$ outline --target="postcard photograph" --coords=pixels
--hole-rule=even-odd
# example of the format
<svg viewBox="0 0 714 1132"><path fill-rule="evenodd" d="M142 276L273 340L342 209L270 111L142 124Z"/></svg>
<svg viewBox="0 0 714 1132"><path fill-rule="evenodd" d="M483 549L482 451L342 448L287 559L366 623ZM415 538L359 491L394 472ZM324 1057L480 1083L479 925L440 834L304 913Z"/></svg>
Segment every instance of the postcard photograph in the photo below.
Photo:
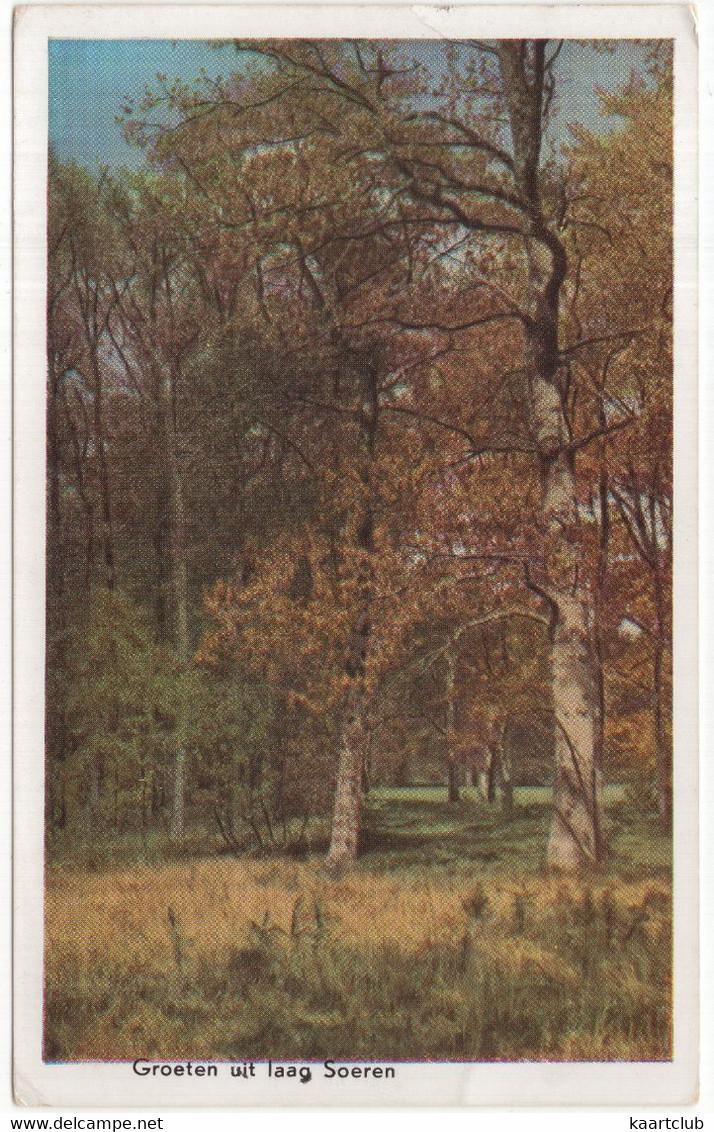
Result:
<svg viewBox="0 0 714 1132"><path fill-rule="evenodd" d="M80 1095L92 1072L118 1104L173 1091L194 1103L399 1102L479 1103L476 1078L508 1096L509 1073L528 1075L524 1097L549 1103L546 1078L577 1100L579 1071L603 1087L693 1098L696 994L674 963L696 945L673 934L673 906L696 924L696 580L686 559L694 546L696 357L691 242L678 252L695 192L681 168L687 104L676 90L692 31L683 8L627 26L625 11L581 39L575 9L548 20L516 8L504 32L474 8L398 33L348 11L282 31L279 14L207 9L206 31L186 35L177 9L155 14L157 33L136 35L134 11L107 7L61 21L45 8L36 84L25 171L40 170L20 218L20 311L37 364L18 391L15 469L37 507L34 526L18 536L18 608L35 612L19 631L18 681L33 663L34 697L19 683L18 804L28 818L20 932L18 1016L35 1050L20 1076L35 1104ZM674 1025L678 1000L690 1021Z"/></svg>

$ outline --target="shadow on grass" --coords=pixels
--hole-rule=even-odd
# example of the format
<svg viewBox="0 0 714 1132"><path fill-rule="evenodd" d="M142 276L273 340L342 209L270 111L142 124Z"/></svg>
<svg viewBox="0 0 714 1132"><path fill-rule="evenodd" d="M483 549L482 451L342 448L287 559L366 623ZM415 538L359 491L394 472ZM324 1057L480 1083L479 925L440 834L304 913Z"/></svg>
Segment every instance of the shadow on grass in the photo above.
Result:
<svg viewBox="0 0 714 1132"><path fill-rule="evenodd" d="M477 874L499 870L517 875L543 869L551 814L550 791L546 788L516 788L514 807L509 811L483 801L474 790L463 791L461 801L450 805L443 788L374 788L365 801L359 870L379 874L445 871L449 874ZM48 863L95 872L139 863L152 866L227 856L255 859L320 860L326 852L330 836L329 818L312 819L303 835L293 843L246 847L243 852L225 846L212 827L194 821L182 843L172 842L165 830L79 838L77 832L66 831L48 843ZM609 856L604 874L631 880L668 877L671 872L671 842L655 815L643 813L623 800L621 787L613 787L606 791Z"/></svg>
<svg viewBox="0 0 714 1132"><path fill-rule="evenodd" d="M547 830L548 806L530 803L516 806L510 813L476 799L473 794L465 794L458 803L449 803L441 790L424 790L418 792L405 790L401 797L396 791L374 792L367 801L363 838L363 866L368 869L427 868L446 865L467 870L475 865L510 865L516 863L518 867L536 867L541 863Z"/></svg>
<svg viewBox="0 0 714 1132"><path fill-rule="evenodd" d="M543 868L551 814L550 790L543 788L518 788L515 803L510 811L484 801L473 791L464 791L459 803L448 803L443 789L434 788L373 790L366 802L360 867L370 871L447 868L451 871L473 871L474 867L502 869L516 874ZM668 834L661 828L656 815L643 814L623 802L618 788L612 788L607 809L609 856L605 872L628 879L669 876L671 869L671 849Z"/></svg>

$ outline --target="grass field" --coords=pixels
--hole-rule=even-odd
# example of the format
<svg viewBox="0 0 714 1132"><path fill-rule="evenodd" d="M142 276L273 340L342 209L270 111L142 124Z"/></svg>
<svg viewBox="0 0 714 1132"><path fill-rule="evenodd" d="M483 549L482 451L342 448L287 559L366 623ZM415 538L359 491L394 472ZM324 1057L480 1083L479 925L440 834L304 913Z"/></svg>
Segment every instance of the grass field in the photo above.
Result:
<svg viewBox="0 0 714 1132"><path fill-rule="evenodd" d="M157 838L140 848L131 840L91 859L64 850L48 868L46 911L46 1059L51 1060L129 1060L135 1057L224 1059L501 1060L662 1060L670 1057L670 899L669 844L655 820L632 811L616 787L608 793L611 857L604 870L580 882L546 875L542 863L549 816L547 791L519 790L511 816L468 797L450 807L442 790L421 788L373 791L368 808L363 856L358 866L338 880L328 879L320 865L325 828L313 830L313 853L302 861L275 854L266 858L201 855L198 837L191 857L169 860Z"/></svg>

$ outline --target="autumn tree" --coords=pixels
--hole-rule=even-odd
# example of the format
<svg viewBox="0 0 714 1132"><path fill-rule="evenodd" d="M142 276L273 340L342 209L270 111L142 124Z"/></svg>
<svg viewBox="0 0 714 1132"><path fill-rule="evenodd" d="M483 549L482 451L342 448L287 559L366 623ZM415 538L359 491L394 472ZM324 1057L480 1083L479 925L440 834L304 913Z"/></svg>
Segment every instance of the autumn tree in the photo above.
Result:
<svg viewBox="0 0 714 1132"><path fill-rule="evenodd" d="M545 602L552 613L552 687L557 734L553 821L547 857L552 865L570 869L601 858L604 851L597 776L597 707L592 600L581 572L580 529L574 461L586 438L574 437L569 417L567 371L559 346L561 293L568 267L565 247L558 233L560 201L554 172L542 161L543 137L552 97L558 46L539 41L511 41L488 45L468 45L447 52L441 97L432 94L434 109L415 109L416 88L404 77L411 71L372 45L303 42L241 46L275 63L276 98L289 87L308 87L320 94L323 118L334 115L334 107L349 105L353 145L382 155L385 184L398 184L403 195L433 224L481 243L492 253L494 240L514 250L520 265L516 290L499 297L487 283L488 309L483 311L482 290L471 281L478 320L513 322L521 338L520 400L530 441L541 471L540 550L528 572L528 584ZM508 123L507 132L497 123L504 114ZM465 324L452 322L455 331Z"/></svg>
<svg viewBox="0 0 714 1132"><path fill-rule="evenodd" d="M324 146L336 168L367 158L383 200L399 201L400 216L389 222L428 227L444 241L453 236L466 249L457 300L446 314L431 315L430 325L457 335L478 326L507 327L521 362L512 367L510 389L526 435L517 445L530 451L540 474L541 493L534 524L535 540L525 566L526 584L546 606L551 620L552 691L556 731L555 806L547 859L556 867L577 868L604 856L599 784L600 704L592 590L583 567L585 545L577 473L581 453L620 425L619 417L584 432L576 412L570 359L583 342L560 343L564 292L569 270L568 250L561 233L570 203L563 171L544 155L544 138L553 103L559 45L536 40L447 45L432 75L409 59L408 50L365 42L239 42L242 58L260 58L264 68L243 79L219 83L203 95L167 90L163 101L184 112L186 124L217 114L223 128L243 137L252 129L252 146L285 152L308 139L312 154ZM482 449L501 451L508 445L494 435L486 412Z"/></svg>
<svg viewBox="0 0 714 1132"><path fill-rule="evenodd" d="M588 454L593 519L600 531L596 581L603 687L608 671L607 643L624 619L647 638L651 652L651 697L658 804L665 825L671 822L671 671L672 469L672 168L671 57L667 43L652 50L649 79L633 78L621 91L601 96L602 112L618 125L602 135L574 127L575 142L570 151L570 204L565 223L569 252L574 268L567 289L566 307L570 331L579 345L569 353L580 391L581 418L608 439L606 448L601 441ZM613 421L619 426L608 436Z"/></svg>
<svg viewBox="0 0 714 1132"><path fill-rule="evenodd" d="M178 393L188 359L195 352L202 328L202 311L186 259L182 229L179 224L175 182L167 177L153 185L149 179L134 178L133 183L114 186L112 202L114 218L123 238L124 268L113 281L114 304L109 325L112 346L128 378L144 392L148 430L155 448L156 492L154 533L157 571L157 618L160 637L172 644L180 668L185 671L189 662L189 605L186 554L186 523L183 478L179 448ZM178 729L173 763L171 833L176 840L184 836L186 759L185 741Z"/></svg>
<svg viewBox="0 0 714 1132"><path fill-rule="evenodd" d="M376 449L384 398L397 379L385 368L378 334L373 326L374 296L396 286L394 267L408 259L411 242L406 221L390 199L384 200L370 159L363 154L337 172L345 147L339 134L332 152L332 130L301 128L308 109L299 101L283 108L278 120L289 137L275 146L264 145L266 125L260 115L239 121L223 101L211 115L214 90L200 119L204 154L210 155L211 182L204 195L215 210L218 230L240 228L253 257L264 332L293 369L293 377L280 392L294 450L300 452L299 437L306 415L329 426L328 440L316 462L313 453L304 463L322 470L323 527L334 546L331 556L350 624L334 626L342 656L339 680L341 698L331 862L338 864L355 857L359 833L360 784L366 738L368 658L373 639L375 526L377 521ZM183 89L165 96L184 116L181 130L172 125L149 137L140 125L136 136L150 146L157 160L179 164L192 184L207 185L207 166L192 159L193 113L198 106L196 92ZM286 347L289 336L313 357L312 373L295 361L295 347ZM237 97L255 97L265 86L258 78L254 82L230 87ZM333 159L327 195L324 176L328 158ZM232 146L241 145L238 175ZM231 145L225 146L226 117L230 126ZM313 133L328 136L315 145ZM310 563L313 580L320 567Z"/></svg>
<svg viewBox="0 0 714 1132"><path fill-rule="evenodd" d="M106 181L102 178L96 180L78 167L60 167L56 164L53 168L51 199L61 203L64 221L64 235L71 272L70 281L75 315L82 334L82 358L76 369L82 374L88 396L84 404L91 417L91 428L96 449L96 476L98 503L97 540L103 583L111 590L117 583L115 535L113 524L113 503L108 451L107 404L107 369L103 357L108 337L108 324L114 304L112 285L117 273L117 239L111 216L106 206Z"/></svg>
<svg viewBox="0 0 714 1132"><path fill-rule="evenodd" d="M68 641L82 603L88 604L92 587L114 587L117 580L117 553L109 450L112 428L108 406L106 351L108 322L112 306L111 283L116 267L115 230L106 209L105 182L72 164L63 166L51 152L48 173L47 408L47 474L48 496L47 552L48 704L46 739L49 772L48 809L61 825L67 813L62 767L72 754L73 743L68 718L66 670Z"/></svg>

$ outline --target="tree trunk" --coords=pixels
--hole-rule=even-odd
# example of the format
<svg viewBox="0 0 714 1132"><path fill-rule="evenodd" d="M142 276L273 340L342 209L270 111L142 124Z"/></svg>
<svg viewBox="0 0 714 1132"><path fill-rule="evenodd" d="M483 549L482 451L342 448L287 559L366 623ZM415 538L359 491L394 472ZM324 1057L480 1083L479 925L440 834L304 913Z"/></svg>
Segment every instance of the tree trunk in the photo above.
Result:
<svg viewBox="0 0 714 1132"><path fill-rule="evenodd" d="M595 602L594 651L596 671L596 695L597 701L595 757L595 788L602 825L601 837L605 838L607 828L604 807L605 729L607 707L605 677L605 648L603 628L603 612L605 600L605 587L609 562L610 528L610 495L609 480L605 464L606 454L604 443L600 452L601 466L598 489L599 529L599 542L595 592ZM598 409L598 426L605 430L607 422L602 395Z"/></svg>
<svg viewBox="0 0 714 1132"><path fill-rule="evenodd" d="M349 681L339 747L331 842L327 859L330 868L337 869L354 862L358 854L361 823L361 785L368 744L368 706L365 685L367 658L372 629L371 621L374 584L374 509L372 471L379 411L377 374L373 359L367 350L359 353L345 351L341 361L347 375L355 378L356 463L359 495L354 517L353 544L358 553L357 582L357 604L353 628L346 648L345 672Z"/></svg>
<svg viewBox="0 0 714 1132"><path fill-rule="evenodd" d="M487 760L485 800L490 804L496 803L496 781L498 769L498 756L494 748L489 748Z"/></svg>
<svg viewBox="0 0 714 1132"><path fill-rule="evenodd" d="M597 668L594 644L594 609L588 586L582 582L583 552L575 473L575 455L569 423L567 374L559 356L558 331L560 294L567 268L566 254L556 230L545 220L540 196L539 169L544 114L545 42L504 40L498 48L512 138L514 179L523 208L523 228L527 257L527 281L522 325L527 423L540 461L542 562L530 585L550 605L553 627L551 643L552 687L556 731L555 746L554 810L547 852L549 866L573 872L604 857L597 774Z"/></svg>
<svg viewBox="0 0 714 1132"><path fill-rule="evenodd" d="M362 796L361 786L366 744L366 732L364 724L364 706L360 691L356 687L351 690L342 727L341 742L339 753L331 838L327 861L329 868L336 870L353 863L358 855L361 824Z"/></svg>
<svg viewBox="0 0 714 1132"><path fill-rule="evenodd" d="M166 502L168 517L166 547L168 558L168 576L170 588L170 601L172 636L177 655L181 664L186 664L188 657L188 609L187 576L185 549L185 514L182 483L178 460L174 414L174 379L167 367L160 376L159 389L161 424L166 481Z"/></svg>
<svg viewBox="0 0 714 1132"><path fill-rule="evenodd" d="M85 268L78 268L75 260L74 286L84 329L84 338L91 368L94 442L96 447L99 488L99 507L101 522L99 542L101 550L102 584L113 590L116 582L111 490L107 454L104 397L104 376L100 357L101 343L106 330L108 313L103 307L103 287L98 279L90 280L91 272Z"/></svg>
<svg viewBox="0 0 714 1132"><path fill-rule="evenodd" d="M448 800L451 805L460 802L460 791L458 777L458 769L453 757L449 757L448 762Z"/></svg>
<svg viewBox="0 0 714 1132"><path fill-rule="evenodd" d="M501 796L501 803L503 810L506 814L510 814L513 810L514 798L514 788L512 772L512 760L510 752L506 744L506 731L505 726L502 735L499 757Z"/></svg>
<svg viewBox="0 0 714 1132"><path fill-rule="evenodd" d="M186 780L186 751L183 742L183 735L180 736L173 758L170 833L171 840L182 840L185 834L185 802Z"/></svg>
<svg viewBox="0 0 714 1132"><path fill-rule="evenodd" d="M103 773L99 757L96 756L89 769L87 806L88 810L88 818L93 828L97 828L99 824L99 817L101 804L102 784Z"/></svg>
<svg viewBox="0 0 714 1132"><path fill-rule="evenodd" d="M169 566L169 504L165 468L159 463L155 470L155 516L152 533L154 557L154 594L153 601L156 631L158 641L172 640L172 629L170 613L170 596L171 586Z"/></svg>
<svg viewBox="0 0 714 1132"><path fill-rule="evenodd" d="M177 451L174 412L174 377L168 366L163 366L157 378L157 403L164 472L163 497L165 508L165 538L161 539L161 547L166 556L166 562L160 565L160 576L168 581L168 600L163 604L168 608L172 642L180 677L187 672L189 656L187 575L185 551L185 519L182 484ZM181 704L176 723L171 788L170 838L181 841L185 834L185 802L187 765L185 704Z"/></svg>
<svg viewBox="0 0 714 1132"><path fill-rule="evenodd" d="M366 737L364 758L361 773L361 792L364 798L368 795L371 789L371 776L372 770L371 747L372 734L369 730Z"/></svg>
<svg viewBox="0 0 714 1132"><path fill-rule="evenodd" d="M455 695L455 666L452 648L450 646L446 652L446 731L448 784L448 803L453 804L460 802L460 794L456 761Z"/></svg>
<svg viewBox="0 0 714 1132"><path fill-rule="evenodd" d="M45 677L46 699L45 724L46 798L47 829L54 829L56 825L55 779L58 765L64 760L67 737L61 675L66 669L65 558L65 546L59 472L58 409L58 367L51 349L48 357L50 378L47 401L47 466L48 490L46 545L46 670Z"/></svg>
<svg viewBox="0 0 714 1132"><path fill-rule="evenodd" d="M59 474L58 411L58 382L57 367L54 357L50 356L49 360L50 380L47 402L47 462L48 496L46 544L47 564L47 595L52 615L59 616L64 595L64 555L61 500Z"/></svg>
<svg viewBox="0 0 714 1132"><path fill-rule="evenodd" d="M551 646L553 705L555 720L555 751L554 810L548 846L547 859L550 866L570 871L578 870L585 864L600 861L604 856L597 764L598 722L597 667L592 636L592 612L587 592L575 595L555 586L549 578L548 596L553 605L555 623ZM574 567L571 576L576 577Z"/></svg>
<svg viewBox="0 0 714 1132"><path fill-rule="evenodd" d="M95 541L93 509L87 488L83 464L85 445L81 443L76 423L74 419L65 383L62 387L62 397L64 413L70 433L71 445L73 454L78 497L81 503L85 518L86 539L85 546L83 579L85 590L89 592L92 582L94 567L94 545ZM81 401L79 394L76 401ZM84 437L85 443L90 438Z"/></svg>
<svg viewBox="0 0 714 1132"><path fill-rule="evenodd" d="M659 575L655 575L655 609L656 613L653 670L653 704L658 810L665 829L670 830L672 823L673 792L672 773L672 755L670 738L667 732L664 707L665 703L665 665L666 661L664 599L663 589Z"/></svg>
<svg viewBox="0 0 714 1132"><path fill-rule="evenodd" d="M106 446L103 377L98 354L98 341L93 337L90 347L91 362L94 382L94 426L97 446L100 495L101 529L101 541L105 583L109 589L114 589L116 581L111 494Z"/></svg>

